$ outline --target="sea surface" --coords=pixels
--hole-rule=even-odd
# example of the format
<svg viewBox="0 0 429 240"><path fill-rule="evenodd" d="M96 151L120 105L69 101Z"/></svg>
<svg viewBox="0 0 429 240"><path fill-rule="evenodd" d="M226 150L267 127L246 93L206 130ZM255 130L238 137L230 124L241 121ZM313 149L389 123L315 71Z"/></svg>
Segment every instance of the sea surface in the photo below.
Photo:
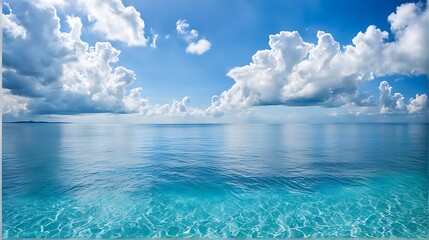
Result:
<svg viewBox="0 0 429 240"><path fill-rule="evenodd" d="M428 124L380 123L350 124L212 125L114 125L61 123L3 123L3 179L2 228L3 238L67 238L124 237L205 237L209 238L246 237L282 238L321 237L360 237L365 238L398 237L429 238L428 184Z"/></svg>

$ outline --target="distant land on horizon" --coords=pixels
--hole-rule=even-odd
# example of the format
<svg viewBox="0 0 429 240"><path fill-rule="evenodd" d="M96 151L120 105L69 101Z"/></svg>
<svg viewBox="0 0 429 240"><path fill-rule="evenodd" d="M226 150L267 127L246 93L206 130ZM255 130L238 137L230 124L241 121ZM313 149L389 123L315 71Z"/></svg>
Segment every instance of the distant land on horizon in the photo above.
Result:
<svg viewBox="0 0 429 240"><path fill-rule="evenodd" d="M69 122L65 122L51 121L53 122L47 121L11 121L9 122L2 122L5 123L71 123Z"/></svg>

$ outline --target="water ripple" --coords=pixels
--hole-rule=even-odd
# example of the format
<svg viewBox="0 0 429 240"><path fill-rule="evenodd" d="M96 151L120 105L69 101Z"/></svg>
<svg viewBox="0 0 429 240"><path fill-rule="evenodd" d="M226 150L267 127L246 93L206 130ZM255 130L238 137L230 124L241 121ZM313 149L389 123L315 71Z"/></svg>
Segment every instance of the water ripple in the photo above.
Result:
<svg viewBox="0 0 429 240"><path fill-rule="evenodd" d="M57 124L49 125L4 124L3 133L3 238L41 238L152 237L265 238L338 237L383 238L392 237L429 238L428 198L427 125L388 124L362 125L185 125L160 126L118 125L109 126L97 125Z"/></svg>

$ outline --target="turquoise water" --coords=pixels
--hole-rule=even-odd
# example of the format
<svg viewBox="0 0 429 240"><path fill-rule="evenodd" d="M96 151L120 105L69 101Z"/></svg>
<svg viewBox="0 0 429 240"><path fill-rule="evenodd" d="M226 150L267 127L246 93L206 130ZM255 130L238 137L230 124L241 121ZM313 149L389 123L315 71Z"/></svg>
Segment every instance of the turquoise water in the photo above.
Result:
<svg viewBox="0 0 429 240"><path fill-rule="evenodd" d="M73 124L20 124L4 123L3 128L3 238L30 238L53 237L60 238L85 237L279 237L429 237L428 184L428 124L360 124L224 125L95 125Z"/></svg>

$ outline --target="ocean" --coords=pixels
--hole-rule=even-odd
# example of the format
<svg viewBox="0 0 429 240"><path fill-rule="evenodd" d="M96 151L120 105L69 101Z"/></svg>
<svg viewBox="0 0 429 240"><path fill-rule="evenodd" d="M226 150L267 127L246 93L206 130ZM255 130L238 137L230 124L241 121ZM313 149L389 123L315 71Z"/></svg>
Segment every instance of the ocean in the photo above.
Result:
<svg viewBox="0 0 429 240"><path fill-rule="evenodd" d="M159 125L48 123L3 123L3 177L2 230L3 238L104 238L163 237L246 238L356 237L367 238L378 237L429 238L428 185L428 124L394 123L309 124L237 124L215 125L173 124Z"/></svg>

